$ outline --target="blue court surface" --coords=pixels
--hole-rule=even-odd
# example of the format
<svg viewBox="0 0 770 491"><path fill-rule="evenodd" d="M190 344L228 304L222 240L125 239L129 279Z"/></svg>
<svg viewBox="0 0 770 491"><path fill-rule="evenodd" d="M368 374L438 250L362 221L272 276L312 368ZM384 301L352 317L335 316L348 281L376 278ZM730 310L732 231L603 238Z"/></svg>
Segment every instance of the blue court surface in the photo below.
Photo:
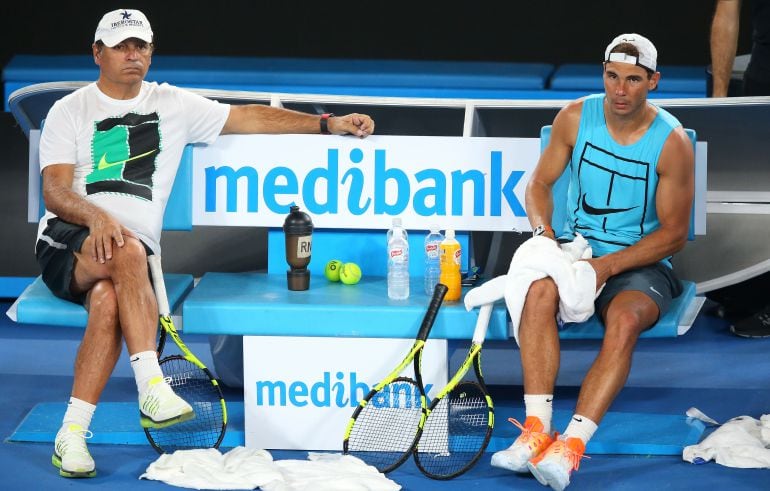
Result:
<svg viewBox="0 0 770 491"><path fill-rule="evenodd" d="M770 411L770 339L741 339L730 334L725 321L710 316L703 311L690 331L677 339L640 339L629 380L586 451L592 458L583 460L579 471L574 475L569 490L688 490L702 488L740 490L770 489L768 470L734 469L715 464L693 465L683 461L678 448L698 440L703 427L687 424L684 413L692 405L721 422L741 414L757 417ZM136 390L125 352L107 387L91 428L97 433L90 448L97 463L97 478L70 481L60 477L50 462L52 436L59 424L72 383L72 366L81 333L81 329L17 324L0 315L0 371L4 404L0 405L0 461L4 470L1 489L98 489L125 490L178 489L159 482L137 480L158 454L145 443L136 415ZM424 477L410 460L388 476L407 490L544 489L532 476L512 474L489 466L489 451L469 473L450 481L435 481ZM564 341L562 366L555 401L555 425L560 428L571 413L580 381L598 346L596 340ZM516 434L507 417L523 418L520 386L491 386L497 410L497 422L491 449L504 448ZM242 390L227 389L232 424L225 443L232 446L242 443ZM185 340L198 354L208 354L208 338L200 335L186 335ZM275 459L305 459L306 451L271 450ZM10 304L0 302L0 311L5 312ZM210 355L200 357L211 366Z"/></svg>

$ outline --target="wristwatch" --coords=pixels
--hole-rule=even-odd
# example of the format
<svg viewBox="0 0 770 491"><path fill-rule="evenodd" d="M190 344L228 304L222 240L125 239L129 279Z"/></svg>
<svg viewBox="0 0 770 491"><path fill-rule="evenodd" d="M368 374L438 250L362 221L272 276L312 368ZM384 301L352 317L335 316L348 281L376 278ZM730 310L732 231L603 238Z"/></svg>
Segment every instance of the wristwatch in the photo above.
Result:
<svg viewBox="0 0 770 491"><path fill-rule="evenodd" d="M553 230L550 226L541 224L534 229L533 230L533 237L535 237L543 235L547 232L549 232L553 235L555 235Z"/></svg>

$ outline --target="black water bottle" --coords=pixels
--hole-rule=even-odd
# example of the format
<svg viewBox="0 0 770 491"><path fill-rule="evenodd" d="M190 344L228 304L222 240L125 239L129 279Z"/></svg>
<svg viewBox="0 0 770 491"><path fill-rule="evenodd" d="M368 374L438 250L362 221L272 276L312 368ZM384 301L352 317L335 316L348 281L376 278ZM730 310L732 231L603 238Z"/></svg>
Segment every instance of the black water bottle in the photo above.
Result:
<svg viewBox="0 0 770 491"><path fill-rule="evenodd" d="M310 274L307 268L311 258L313 224L309 215L301 211L298 206L292 205L283 225L285 236L286 260L290 267L287 273L288 290L300 291L309 289Z"/></svg>

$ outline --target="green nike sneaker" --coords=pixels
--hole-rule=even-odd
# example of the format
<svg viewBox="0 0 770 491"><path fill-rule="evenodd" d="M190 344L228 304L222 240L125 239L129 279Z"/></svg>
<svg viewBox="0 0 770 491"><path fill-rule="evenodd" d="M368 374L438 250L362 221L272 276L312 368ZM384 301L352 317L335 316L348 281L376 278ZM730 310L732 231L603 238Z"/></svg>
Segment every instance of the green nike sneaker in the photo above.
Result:
<svg viewBox="0 0 770 491"><path fill-rule="evenodd" d="M140 422L142 427L161 429L194 418L193 408L173 391L166 380L159 376L150 380L146 389L139 395L139 404L141 417Z"/></svg>
<svg viewBox="0 0 770 491"><path fill-rule="evenodd" d="M96 476L95 463L88 450L85 440L90 438L94 435L90 430L84 430L79 424L70 424L65 428L60 429L56 436L54 452L52 456L52 462L54 466L58 468L61 476L69 478L87 478Z"/></svg>

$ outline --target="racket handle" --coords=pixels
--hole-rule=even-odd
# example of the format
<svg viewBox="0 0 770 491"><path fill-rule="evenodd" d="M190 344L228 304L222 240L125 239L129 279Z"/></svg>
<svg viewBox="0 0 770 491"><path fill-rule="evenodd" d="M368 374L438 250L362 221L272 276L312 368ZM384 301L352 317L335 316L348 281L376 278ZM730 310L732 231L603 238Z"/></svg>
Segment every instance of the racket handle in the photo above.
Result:
<svg viewBox="0 0 770 491"><path fill-rule="evenodd" d="M158 306L159 314L162 316L170 316L170 310L161 264L161 257L158 255L150 255L148 258L155 293Z"/></svg>
<svg viewBox="0 0 770 491"><path fill-rule="evenodd" d="M479 312L473 336L472 342L479 345L483 343L485 338L493 307L493 303L489 303L481 306Z"/></svg>
<svg viewBox="0 0 770 491"><path fill-rule="evenodd" d="M419 340L425 341L434 323L436 316L445 296L448 291L448 287L444 284L439 283L435 286L434 292L418 333L417 338Z"/></svg>

